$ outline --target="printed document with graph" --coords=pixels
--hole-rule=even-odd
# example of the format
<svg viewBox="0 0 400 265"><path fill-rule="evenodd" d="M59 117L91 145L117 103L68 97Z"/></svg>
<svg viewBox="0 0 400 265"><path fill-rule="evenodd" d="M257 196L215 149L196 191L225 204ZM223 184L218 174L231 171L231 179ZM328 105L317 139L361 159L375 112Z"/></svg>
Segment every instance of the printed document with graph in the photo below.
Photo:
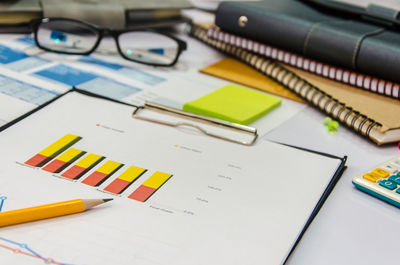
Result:
<svg viewBox="0 0 400 265"><path fill-rule="evenodd" d="M113 201L82 213L0 228L0 264L139 264L143 265L230 264L283 264L324 193L343 169L344 159L323 155L259 139L254 146L244 146L204 135L187 128L177 128L132 118L135 107L73 91L65 95L0 133L0 212L72 199L113 198Z"/></svg>

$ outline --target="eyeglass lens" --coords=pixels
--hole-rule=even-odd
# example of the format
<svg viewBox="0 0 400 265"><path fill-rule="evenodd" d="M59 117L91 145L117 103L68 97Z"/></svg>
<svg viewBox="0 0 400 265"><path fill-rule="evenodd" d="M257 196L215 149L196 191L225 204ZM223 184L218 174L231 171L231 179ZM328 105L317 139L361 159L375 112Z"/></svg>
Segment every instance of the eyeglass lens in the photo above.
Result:
<svg viewBox="0 0 400 265"><path fill-rule="evenodd" d="M71 53L77 53L79 54L88 52L92 50L97 41L99 35L97 31L86 25L78 22L62 20L58 21L52 21L42 22L38 28L36 37L39 45L47 49L58 52Z"/></svg>
<svg viewBox="0 0 400 265"><path fill-rule="evenodd" d="M97 42L99 37L99 31L83 23L77 21L61 20L50 20L42 22L38 28L36 37L39 46L52 51L65 53L78 54L84 54L89 52L93 49ZM122 33L118 36L117 42L121 53L127 59L142 63L158 65L170 65L176 60L179 53L179 45L177 41L165 35L156 32L148 31L130 31Z"/></svg>
<svg viewBox="0 0 400 265"><path fill-rule="evenodd" d="M121 51L126 58L139 62L150 64L167 65L173 63L178 55L179 49L178 43L175 40L161 34L154 32L140 31L124 32L118 37L118 41Z"/></svg>

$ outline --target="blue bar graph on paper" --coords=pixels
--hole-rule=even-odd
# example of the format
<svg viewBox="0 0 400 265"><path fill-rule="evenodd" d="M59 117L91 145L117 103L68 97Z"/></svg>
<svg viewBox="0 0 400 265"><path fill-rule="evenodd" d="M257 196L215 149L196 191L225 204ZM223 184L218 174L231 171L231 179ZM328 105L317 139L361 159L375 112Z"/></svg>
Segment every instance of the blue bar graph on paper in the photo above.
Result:
<svg viewBox="0 0 400 265"><path fill-rule="evenodd" d="M35 105L41 105L45 103L59 95L59 93L42 88L17 80L1 75L0 76L0 93L10 96Z"/></svg>
<svg viewBox="0 0 400 265"><path fill-rule="evenodd" d="M44 69L34 73L34 74L38 76L65 84L69 86L76 86L94 79L100 77L95 74L72 67L66 65L60 64L55 66Z"/></svg>
<svg viewBox="0 0 400 265"><path fill-rule="evenodd" d="M22 37L17 39L17 41L28 45L30 46L34 46L36 45L34 39L29 35Z"/></svg>
<svg viewBox="0 0 400 265"><path fill-rule="evenodd" d="M107 62L103 60L98 59L91 56L84 56L80 58L79 61L96 65L98 65L114 70L118 70L123 68L124 66L114 63Z"/></svg>
<svg viewBox="0 0 400 265"><path fill-rule="evenodd" d="M129 96L138 92L143 91L139 88L135 87L117 82L113 80L101 77L77 86L77 88L81 89L97 94L118 100L121 100Z"/></svg>
<svg viewBox="0 0 400 265"><path fill-rule="evenodd" d="M14 71L19 72L29 70L33 68L42 66L49 63L50 61L34 56L30 56L24 53L23 51L15 50L9 47L0 44L0 64L3 64L7 68Z"/></svg>
<svg viewBox="0 0 400 265"><path fill-rule="evenodd" d="M79 59L79 61L96 65L108 68L109 69L116 71L126 77L130 78L148 85L156 85L166 80L165 78L152 74L146 72L135 68L133 67L127 67L119 64L107 62L91 56L84 56ZM132 64L134 64L133 61Z"/></svg>
<svg viewBox="0 0 400 265"><path fill-rule="evenodd" d="M166 80L165 78L157 76L154 75L137 69L124 67L117 72L125 76L142 82L149 85L156 85Z"/></svg>
<svg viewBox="0 0 400 265"><path fill-rule="evenodd" d="M20 60L27 58L28 57L30 57L24 53L25 52L15 50L3 45L0 45L0 63L3 64L7 64Z"/></svg>
<svg viewBox="0 0 400 265"><path fill-rule="evenodd" d="M21 72L25 71L38 67L48 64L50 61L37 57L33 56L32 57L28 57L22 60L20 60L10 63L5 66L6 68L17 72Z"/></svg>

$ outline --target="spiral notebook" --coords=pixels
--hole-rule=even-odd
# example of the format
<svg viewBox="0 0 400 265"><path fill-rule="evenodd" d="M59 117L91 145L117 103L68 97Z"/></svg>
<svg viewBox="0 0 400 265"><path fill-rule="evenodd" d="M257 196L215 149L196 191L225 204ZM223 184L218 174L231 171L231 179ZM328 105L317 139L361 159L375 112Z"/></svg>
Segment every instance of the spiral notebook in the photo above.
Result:
<svg viewBox="0 0 400 265"><path fill-rule="evenodd" d="M368 90L368 91L384 95L395 98L400 99L400 85L395 83L356 72L338 67L302 56L276 47L220 30L218 27L212 27L207 30L208 37L246 50L289 65L324 77L333 80Z"/></svg>
<svg viewBox="0 0 400 265"><path fill-rule="evenodd" d="M311 104L327 114L338 120L358 133L367 137L378 144L383 144L396 142L400 141L400 105L398 100L377 94L373 94L367 91L337 82L288 66L284 66L277 62L256 54L247 51L242 48L209 38L206 29L198 26L194 26L191 32L193 36L218 49L234 57L278 82Z"/></svg>

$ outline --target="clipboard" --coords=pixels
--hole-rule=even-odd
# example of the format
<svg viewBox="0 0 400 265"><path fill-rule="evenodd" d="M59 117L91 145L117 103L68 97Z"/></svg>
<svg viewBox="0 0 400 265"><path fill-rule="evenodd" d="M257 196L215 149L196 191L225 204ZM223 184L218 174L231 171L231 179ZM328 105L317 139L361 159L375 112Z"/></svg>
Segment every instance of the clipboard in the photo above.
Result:
<svg viewBox="0 0 400 265"><path fill-rule="evenodd" d="M68 256L68 244L77 244L74 235L68 232L72 226L77 228L76 233L81 233L84 257L77 256L67 262L79 263L85 258L97 260L98 254L107 253L113 259L119 259L123 265L136 262L136 258L117 251L109 252L107 246L84 243L102 240L111 245L146 244L149 250L144 257L154 258L160 264L205 264L210 257L219 264L247 263L250 256L257 263L274 264L283 264L303 235L344 170L346 158L339 157L261 140L256 145L245 146L188 134L160 125L131 118L135 106L75 89L5 130L0 138L3 168L11 172L1 172L4 187L0 192L23 203L34 200L40 202L61 200L74 194L78 194L102 197L106 194L115 198L115 206L78 217L82 222L77 225L75 217L56 220L63 224L55 226L49 242L57 240L60 233L64 234L62 245L55 250L55 257ZM45 171L41 164L33 167L27 164L28 160L57 143L67 133L77 137L68 142L61 141L61 152L76 149L105 158L76 179L67 179L64 171L56 172ZM31 244L40 239L41 234L25 233L33 228L25 224L18 229L19 234L24 234L24 242ZM126 172L130 173L132 167L145 169L144 173L127 181ZM91 184L85 179L101 176L101 183ZM231 248L232 238L242 251L233 253ZM65 168L66 172L78 165L86 155ZM101 256L97 263L107 265L110 261ZM123 181L125 189L116 191ZM135 113L148 110L148 105ZM10 241L17 235L9 233ZM58 160L58 153L50 162ZM14 261L16 255L10 255L10 260ZM53 193L37 192L42 189ZM97 253L92 257L86 253ZM278 241L269 239L281 237ZM143 190L153 192L143 194ZM219 249L218 255L212 251ZM109 171L104 171L106 164ZM51 248L50 244L42 245ZM138 200L146 196L146 200ZM165 177L160 181L160 175Z"/></svg>
<svg viewBox="0 0 400 265"><path fill-rule="evenodd" d="M235 123L225 121L188 112L152 102L146 101L144 105L136 108L132 114L134 118L157 123L174 127L191 127L206 135L220 139L240 144L249 146L254 144L258 137L257 129L255 128Z"/></svg>

